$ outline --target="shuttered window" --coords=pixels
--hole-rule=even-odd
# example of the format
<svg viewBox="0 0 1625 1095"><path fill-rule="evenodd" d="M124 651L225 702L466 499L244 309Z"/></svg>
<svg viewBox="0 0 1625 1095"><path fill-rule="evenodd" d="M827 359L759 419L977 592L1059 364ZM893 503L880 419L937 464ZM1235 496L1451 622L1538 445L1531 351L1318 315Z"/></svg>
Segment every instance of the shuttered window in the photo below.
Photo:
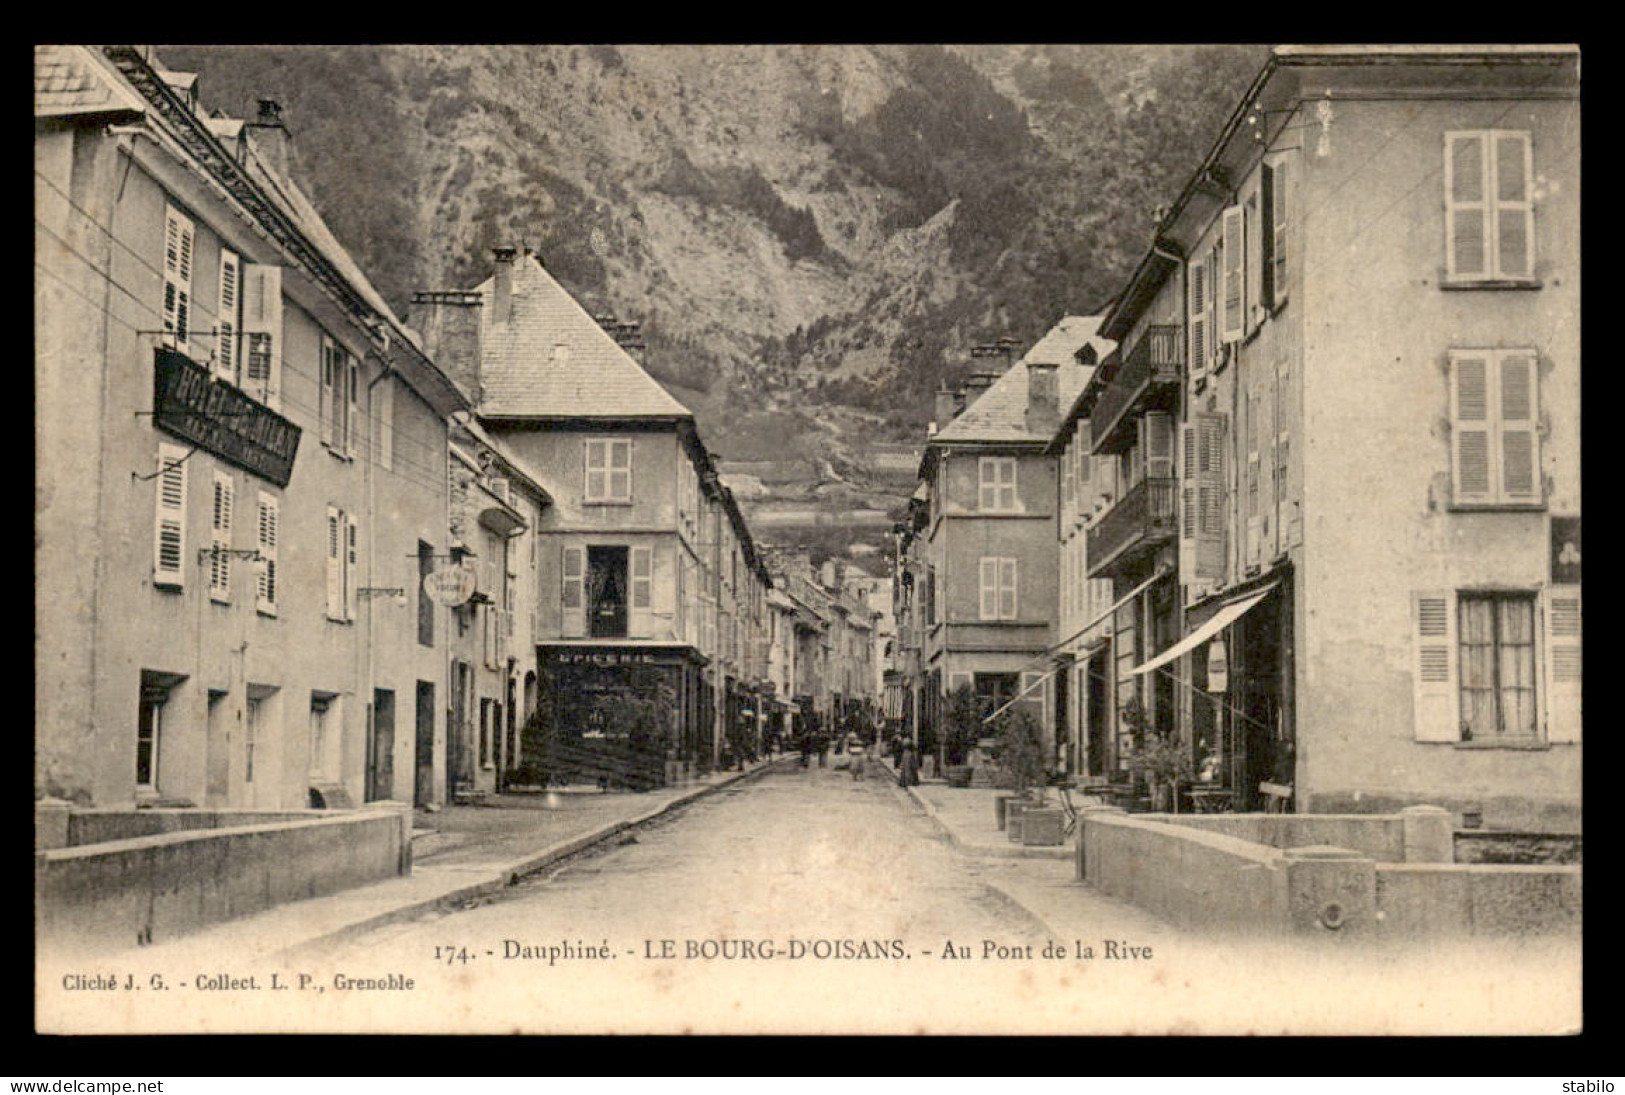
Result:
<svg viewBox="0 0 1625 1095"><path fill-rule="evenodd" d="M629 613L630 635L634 637L651 637L653 632L652 609L652 549L648 547L633 547L630 552L630 598Z"/></svg>
<svg viewBox="0 0 1625 1095"><path fill-rule="evenodd" d="M256 564L256 607L259 612L271 615L276 614L278 593L277 552L279 513L279 502L276 497L261 491L258 496L257 528L256 533L259 558Z"/></svg>
<svg viewBox="0 0 1625 1095"><path fill-rule="evenodd" d="M1581 740L1582 627L1580 590L1578 586L1556 586L1548 590L1545 615L1546 631L1546 668L1547 740L1552 743L1573 743Z"/></svg>
<svg viewBox="0 0 1625 1095"><path fill-rule="evenodd" d="M1156 479L1170 479L1174 477L1175 463L1173 416L1165 412L1148 412L1140 418L1141 446L1145 456L1146 477Z"/></svg>
<svg viewBox="0 0 1625 1095"><path fill-rule="evenodd" d="M585 634L586 626L585 593L585 550L579 546L563 546L562 551L562 579L561 600L563 633L565 637L580 637Z"/></svg>
<svg viewBox="0 0 1625 1095"><path fill-rule="evenodd" d="M1208 326L1209 294L1208 276L1210 267L1204 262L1196 259L1187 266L1187 322L1189 371L1193 379L1205 375L1208 361L1210 332Z"/></svg>
<svg viewBox="0 0 1625 1095"><path fill-rule="evenodd" d="M1289 251L1289 204L1291 180L1289 161L1279 160L1264 166L1262 177L1261 201L1265 218L1261 242L1263 251L1261 272L1263 303L1270 307L1278 307L1285 302L1288 294L1287 262Z"/></svg>
<svg viewBox="0 0 1625 1095"><path fill-rule="evenodd" d="M1431 591L1414 593L1412 614L1414 703L1413 736L1417 741L1446 742L1459 740L1461 735L1457 714L1459 698L1456 686L1455 630L1456 626L1455 596L1453 591Z"/></svg>
<svg viewBox="0 0 1625 1095"><path fill-rule="evenodd" d="M234 500L234 480L228 472L215 471L211 511L211 552L209 560L209 593L212 600L229 604L231 596L231 545L232 515Z"/></svg>
<svg viewBox="0 0 1625 1095"><path fill-rule="evenodd" d="M622 439L590 439L585 442L585 480L584 499L590 503L626 503L631 501L631 441Z"/></svg>
<svg viewBox="0 0 1625 1095"><path fill-rule="evenodd" d="M187 351L191 324L191 289L195 231L193 222L173 207L166 208L165 243L163 269L163 329L177 350Z"/></svg>
<svg viewBox="0 0 1625 1095"><path fill-rule="evenodd" d="M228 250L221 250L219 292L216 325L216 348L214 370L219 377L234 385L238 383L239 319L241 288L241 263L238 255Z"/></svg>
<svg viewBox="0 0 1625 1095"><path fill-rule="evenodd" d="M1502 504L1539 504L1542 499L1538 423L1538 374L1533 350L1463 350L1451 353L1450 390L1453 502L1459 506Z"/></svg>
<svg viewBox="0 0 1625 1095"><path fill-rule="evenodd" d="M155 586L179 589L184 588L185 576L187 473L188 450L179 446L161 444L158 450L156 484L156 504L154 552L154 582Z"/></svg>
<svg viewBox="0 0 1625 1095"><path fill-rule="evenodd" d="M1536 691L1535 595L1531 594L1465 593L1458 594L1458 624L1461 740L1468 741L1534 740L1537 732Z"/></svg>
<svg viewBox="0 0 1625 1095"><path fill-rule="evenodd" d="M329 620L344 621L344 516L341 510L328 506L326 516L325 557L326 583L326 615Z"/></svg>
<svg viewBox="0 0 1625 1095"><path fill-rule="evenodd" d="M1225 466L1225 419L1218 415L1197 415L1196 420L1196 473L1197 479L1196 574L1203 579L1222 579L1226 577Z"/></svg>
<svg viewBox="0 0 1625 1095"><path fill-rule="evenodd" d="M345 536L344 583L344 620L353 621L356 617L358 602L359 558L359 542L358 521L354 516L346 514L344 520Z"/></svg>
<svg viewBox="0 0 1625 1095"><path fill-rule="evenodd" d="M242 323L243 340L242 387L246 393L275 410L280 408L280 353L283 319L280 267L250 263L243 266Z"/></svg>
<svg viewBox="0 0 1625 1095"><path fill-rule="evenodd" d="M979 617L983 620L1015 620L1017 615L1017 564L1014 558L984 557L980 559Z"/></svg>
<svg viewBox="0 0 1625 1095"><path fill-rule="evenodd" d="M1244 213L1241 206L1233 206L1224 210L1222 222L1222 287L1221 338L1227 342L1239 341L1244 334L1245 320L1245 250Z"/></svg>
<svg viewBox="0 0 1625 1095"><path fill-rule="evenodd" d="M1263 290L1263 240L1265 229L1261 189L1254 189L1248 195L1244 204L1245 268L1245 333L1250 334L1257 330L1267 312Z"/></svg>
<svg viewBox="0 0 1625 1095"><path fill-rule="evenodd" d="M1527 131L1489 130L1445 133L1445 191L1448 277L1453 280L1519 280L1533 277L1532 144Z"/></svg>
<svg viewBox="0 0 1625 1095"><path fill-rule="evenodd" d="M977 505L980 510L992 512L1007 512L1016 510L1016 459L1012 457L981 457L978 463L979 492Z"/></svg>

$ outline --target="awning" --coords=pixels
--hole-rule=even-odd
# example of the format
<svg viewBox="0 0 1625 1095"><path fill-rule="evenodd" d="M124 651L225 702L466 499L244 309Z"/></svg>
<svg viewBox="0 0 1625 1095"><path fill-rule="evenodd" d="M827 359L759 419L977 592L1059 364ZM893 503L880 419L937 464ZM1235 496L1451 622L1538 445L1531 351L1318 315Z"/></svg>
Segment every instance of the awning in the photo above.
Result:
<svg viewBox="0 0 1625 1095"><path fill-rule="evenodd" d="M1189 652L1198 646L1208 641L1259 603L1274 590L1276 583L1272 582L1269 586L1225 605L1209 620L1178 643L1130 671L1131 675L1149 672Z"/></svg>

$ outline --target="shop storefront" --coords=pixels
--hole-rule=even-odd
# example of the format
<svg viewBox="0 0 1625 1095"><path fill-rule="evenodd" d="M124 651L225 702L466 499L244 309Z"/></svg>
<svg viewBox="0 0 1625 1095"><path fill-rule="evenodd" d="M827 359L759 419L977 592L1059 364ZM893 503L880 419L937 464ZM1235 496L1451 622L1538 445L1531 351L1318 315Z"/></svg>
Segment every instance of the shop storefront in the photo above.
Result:
<svg viewBox="0 0 1625 1095"><path fill-rule="evenodd" d="M704 691L700 677L704 661L691 647L583 645L539 646L539 666L545 699L529 727L524 745L526 766L550 784L587 783L643 789L665 785L674 777L674 765L689 770L702 759Z"/></svg>

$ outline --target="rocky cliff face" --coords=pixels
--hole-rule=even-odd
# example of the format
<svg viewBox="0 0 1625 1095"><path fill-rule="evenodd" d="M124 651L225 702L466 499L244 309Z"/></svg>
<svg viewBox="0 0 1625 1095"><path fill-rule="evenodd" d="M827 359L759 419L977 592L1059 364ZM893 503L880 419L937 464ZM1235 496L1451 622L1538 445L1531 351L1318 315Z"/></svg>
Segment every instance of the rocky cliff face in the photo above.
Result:
<svg viewBox="0 0 1625 1095"><path fill-rule="evenodd" d="M280 99L294 137L294 169L338 235L397 309L407 314L413 289L470 287L488 276L490 246L523 239L590 310L641 321L647 346L639 359L699 415L703 437L725 460L777 468L737 482L764 539L835 544L832 522L881 529L908 491L897 446L919 443L936 382L964 368L970 345L1007 334L1030 344L1060 316L1102 308L1149 241L1151 208L1170 200L1265 57L1257 47L487 46L159 47L166 67L199 72L204 103L243 117L261 95Z"/></svg>

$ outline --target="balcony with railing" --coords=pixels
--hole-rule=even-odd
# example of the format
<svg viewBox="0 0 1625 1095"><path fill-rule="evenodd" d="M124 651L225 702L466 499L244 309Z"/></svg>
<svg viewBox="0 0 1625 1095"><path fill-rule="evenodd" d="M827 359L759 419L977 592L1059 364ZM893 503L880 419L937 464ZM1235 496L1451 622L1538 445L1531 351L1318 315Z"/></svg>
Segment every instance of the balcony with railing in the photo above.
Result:
<svg viewBox="0 0 1625 1095"><path fill-rule="evenodd" d="M1123 357L1121 366L1099 396L1090 414L1093 451L1097 453L1119 451L1132 441L1134 416L1147 410L1175 410L1183 362L1183 328L1178 324L1150 325L1142 337Z"/></svg>
<svg viewBox="0 0 1625 1095"><path fill-rule="evenodd" d="M1177 480L1170 478L1151 478L1138 482L1087 531L1088 574L1090 578L1107 577L1114 569L1136 560L1177 536Z"/></svg>

